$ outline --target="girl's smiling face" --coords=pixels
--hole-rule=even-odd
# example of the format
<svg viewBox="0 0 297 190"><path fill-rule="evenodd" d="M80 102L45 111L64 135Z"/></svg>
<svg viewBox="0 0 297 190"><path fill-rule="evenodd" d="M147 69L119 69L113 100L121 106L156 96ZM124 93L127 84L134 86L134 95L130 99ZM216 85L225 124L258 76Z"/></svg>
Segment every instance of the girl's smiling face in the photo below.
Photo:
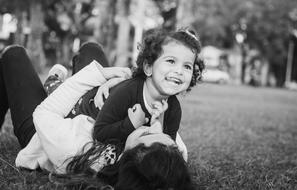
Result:
<svg viewBox="0 0 297 190"><path fill-rule="evenodd" d="M195 57L195 53L189 48L182 44L178 42L173 41L162 46L163 51L160 56L152 65L145 65L144 69L146 73L151 73L151 77L147 78L147 81L151 81L156 91L162 96L169 96L174 95L187 90L190 84L192 77Z"/></svg>

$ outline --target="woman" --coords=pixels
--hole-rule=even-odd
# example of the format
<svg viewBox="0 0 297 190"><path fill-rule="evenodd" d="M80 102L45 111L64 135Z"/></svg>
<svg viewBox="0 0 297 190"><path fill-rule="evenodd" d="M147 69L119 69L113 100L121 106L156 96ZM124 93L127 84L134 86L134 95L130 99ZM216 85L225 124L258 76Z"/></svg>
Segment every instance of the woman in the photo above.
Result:
<svg viewBox="0 0 297 190"><path fill-rule="evenodd" d="M52 172L61 173L71 176L79 176L83 179L92 179L100 182L98 186L105 184L115 185L115 189L155 189L159 188L170 189L192 189L191 180L185 163L174 142L167 136L163 134L148 134L148 128L140 128L129 136L124 150L118 150L114 148L116 143L102 144L98 142L88 143L93 141L92 137L93 119L85 115L79 115L72 118L65 118L81 96L94 87L102 85L106 80L116 77L125 77L130 73L124 68L103 68L98 62L93 62L65 82L47 98L40 81L32 66L24 49L16 45L5 50L0 60L0 120L4 118L6 111L10 108L15 133L22 148L17 157L16 162L17 166L33 169L41 168ZM86 181L87 186L94 183Z"/></svg>

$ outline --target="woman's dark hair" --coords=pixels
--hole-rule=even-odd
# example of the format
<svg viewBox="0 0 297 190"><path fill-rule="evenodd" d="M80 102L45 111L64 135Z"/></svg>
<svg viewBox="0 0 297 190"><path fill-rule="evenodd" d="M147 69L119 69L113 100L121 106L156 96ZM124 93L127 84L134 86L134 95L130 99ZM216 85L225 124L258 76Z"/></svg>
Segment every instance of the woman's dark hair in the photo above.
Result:
<svg viewBox="0 0 297 190"><path fill-rule="evenodd" d="M120 160L115 164L111 166L111 167L116 165L117 169L116 175L109 176L113 178L117 178L114 187L115 190L157 190L155 189L164 190L195 190L187 166L187 165L177 147L175 146L169 146L159 143L155 143L148 147L147 147L142 144L124 152ZM70 189L88 189L109 190L114 189L109 184L114 185L114 183L110 183L101 172L94 171L90 166L94 155L99 155L104 149L104 145L100 143L94 143L89 150L83 154L73 157L67 167L67 174L50 174L50 181L60 185L64 185ZM109 168L110 166L106 166L104 169Z"/></svg>
<svg viewBox="0 0 297 190"><path fill-rule="evenodd" d="M170 42L176 42L180 43L189 48L195 53L196 57L194 61L193 75L188 89L186 90L188 91L194 86L195 86L198 81L201 81L201 74L205 67L204 62L200 59L198 55L201 50L201 44L199 39L193 30L183 29L176 31L167 32L167 31L160 29L152 29L147 31L144 35L143 42L138 46L139 52L136 62L137 67L133 73L133 77L141 77L146 78L144 71L144 64L152 65L160 56L163 52L162 46L167 44Z"/></svg>
<svg viewBox="0 0 297 190"><path fill-rule="evenodd" d="M66 169L66 174L51 174L49 180L57 184L61 184L71 189L91 189L106 190L113 189L104 179L98 178L98 172L103 168L99 167L92 167L96 164L99 163L100 159L105 152L104 151L108 148L113 147L116 152L116 156L114 158L116 162L119 155L122 151L122 144L117 141L110 141L110 144L104 144L98 141L94 141L86 144L83 148L81 152L75 156L69 158L64 162L68 162ZM107 167L110 164L114 163L107 163Z"/></svg>
<svg viewBox="0 0 297 190"><path fill-rule="evenodd" d="M155 143L148 147L141 144L134 148L125 152L120 161L119 172L118 177L118 181L115 186L115 190L157 190L155 189L164 190L190 190L194 189L194 187L188 170L187 165L177 147L173 146L167 146L163 144L159 143Z"/></svg>

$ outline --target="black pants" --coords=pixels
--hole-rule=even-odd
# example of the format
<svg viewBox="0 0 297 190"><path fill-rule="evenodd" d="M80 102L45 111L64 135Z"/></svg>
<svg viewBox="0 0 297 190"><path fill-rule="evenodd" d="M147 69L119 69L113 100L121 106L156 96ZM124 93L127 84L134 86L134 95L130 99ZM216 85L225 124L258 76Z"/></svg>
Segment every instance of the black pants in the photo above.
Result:
<svg viewBox="0 0 297 190"><path fill-rule="evenodd" d="M26 146L36 131L33 122L32 114L36 107L38 105L47 97L39 77L33 67L25 49L19 46L12 46L4 52L0 60L0 127L2 126L7 110L10 109L13 127L14 127L14 132L22 148ZM73 58L73 73L75 73L88 64L94 59L101 63L104 66L109 66L105 55L102 49L98 44L92 43L85 43L80 49L79 53Z"/></svg>

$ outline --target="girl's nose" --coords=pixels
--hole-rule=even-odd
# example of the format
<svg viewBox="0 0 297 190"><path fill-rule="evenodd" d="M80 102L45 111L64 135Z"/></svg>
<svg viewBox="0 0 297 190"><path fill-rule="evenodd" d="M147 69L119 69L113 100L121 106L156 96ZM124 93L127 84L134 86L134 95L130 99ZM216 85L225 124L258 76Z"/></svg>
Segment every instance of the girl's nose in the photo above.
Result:
<svg viewBox="0 0 297 190"><path fill-rule="evenodd" d="M178 64L177 63L174 69L174 72L180 75L182 74L183 70L182 65Z"/></svg>

